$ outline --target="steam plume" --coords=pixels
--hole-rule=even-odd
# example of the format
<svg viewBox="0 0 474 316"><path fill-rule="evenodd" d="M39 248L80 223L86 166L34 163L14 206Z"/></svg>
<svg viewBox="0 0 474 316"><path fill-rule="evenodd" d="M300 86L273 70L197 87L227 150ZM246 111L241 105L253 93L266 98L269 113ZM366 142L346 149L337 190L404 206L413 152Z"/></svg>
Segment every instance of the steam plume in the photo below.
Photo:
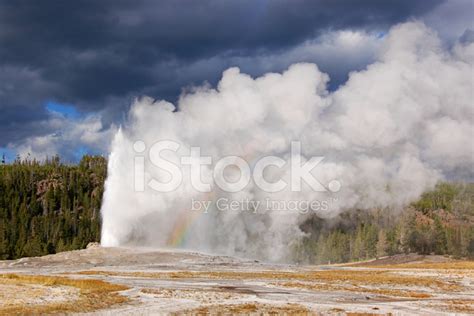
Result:
<svg viewBox="0 0 474 316"><path fill-rule="evenodd" d="M304 236L298 226L313 212L220 212L212 209L207 213L190 211L192 199L217 201L222 196L236 201L246 197L253 201L278 200L330 201L325 216L334 216L350 208L401 207L414 200L444 177L473 179L473 75L474 43L457 43L450 51L444 48L435 33L421 23L411 22L394 27L386 37L377 61L362 71L351 73L346 84L332 93L325 89L329 78L313 64L295 64L281 74L269 73L254 79L235 68L227 69L215 89L203 85L181 96L177 106L167 102L143 98L133 104L127 124L117 134L113 143L102 211L103 219L102 245L109 246L132 244L158 246L168 246L176 231L184 228L186 237L182 247L275 260L287 259L291 245ZM280 192L270 194L262 191L252 182L238 193L225 193L213 185L211 194L202 194L190 186L189 171L183 168L183 184L174 192L160 193L147 188L142 192L134 192L134 141L143 140L147 147L164 138L181 144L176 157L167 157L178 162L180 156L187 155L191 146L201 146L201 154L212 156L214 162L223 156L234 155L243 157L252 165L256 158L273 155L288 160L291 156L291 141L300 140L302 144L302 161L318 156L326 157L314 170L315 177L325 186L336 178L342 185L339 192L316 192L305 185L300 192L293 192L289 187ZM290 167L266 168L267 179L290 179ZM150 165L146 153L145 178L166 179L166 174ZM203 167L203 182L211 183L212 165Z"/></svg>

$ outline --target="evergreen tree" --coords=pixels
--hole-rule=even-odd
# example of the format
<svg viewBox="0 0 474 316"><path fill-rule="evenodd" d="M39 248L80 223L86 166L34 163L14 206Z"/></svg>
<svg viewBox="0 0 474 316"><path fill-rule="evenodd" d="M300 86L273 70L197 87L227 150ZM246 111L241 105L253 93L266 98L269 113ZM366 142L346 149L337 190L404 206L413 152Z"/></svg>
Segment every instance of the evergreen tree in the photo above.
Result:
<svg viewBox="0 0 474 316"><path fill-rule="evenodd" d="M442 224L440 218L436 216L434 220L434 224L433 224L431 240L433 241L435 254L445 254L447 250L447 242L446 233L445 229Z"/></svg>
<svg viewBox="0 0 474 316"><path fill-rule="evenodd" d="M376 249L377 247L377 257L382 257L387 255L388 244L387 241L386 234L384 230L380 230L378 234L378 239Z"/></svg>

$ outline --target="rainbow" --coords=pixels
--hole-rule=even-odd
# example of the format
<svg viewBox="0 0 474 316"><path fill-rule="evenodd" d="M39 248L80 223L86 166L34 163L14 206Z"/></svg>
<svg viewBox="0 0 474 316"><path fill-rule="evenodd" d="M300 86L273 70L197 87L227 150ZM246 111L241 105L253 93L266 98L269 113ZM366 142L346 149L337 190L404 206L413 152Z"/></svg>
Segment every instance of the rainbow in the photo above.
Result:
<svg viewBox="0 0 474 316"><path fill-rule="evenodd" d="M186 243L188 237L188 233L189 229L196 220L204 213L201 208L201 210L192 210L194 211L186 210L182 211L175 222L172 230L167 241L166 245L172 248L182 248ZM209 192L204 195L200 200L209 200L214 197L214 192Z"/></svg>
<svg viewBox="0 0 474 316"><path fill-rule="evenodd" d="M201 210L192 210L194 211L186 210L182 211L175 222L166 244L168 247L175 248L182 248L186 243L188 237L188 233L189 229L192 225L203 213L201 208ZM244 152L255 152L258 147L258 143L254 141L246 144L243 149ZM203 200L213 200L214 196L214 192L212 191L204 194L200 199ZM241 158L252 160L254 155L247 154Z"/></svg>
<svg viewBox="0 0 474 316"><path fill-rule="evenodd" d="M187 237L187 233L189 228L192 224L198 217L201 213L201 211L183 211L179 216L177 220L175 221L173 229L171 232L167 241L167 246L174 248L179 248L183 247L186 243Z"/></svg>

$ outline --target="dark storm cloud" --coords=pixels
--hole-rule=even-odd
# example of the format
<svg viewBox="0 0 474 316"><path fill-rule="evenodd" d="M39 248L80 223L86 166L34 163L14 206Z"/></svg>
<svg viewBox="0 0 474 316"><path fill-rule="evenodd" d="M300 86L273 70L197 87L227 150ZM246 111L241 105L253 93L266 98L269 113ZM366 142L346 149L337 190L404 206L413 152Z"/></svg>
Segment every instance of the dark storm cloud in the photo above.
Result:
<svg viewBox="0 0 474 316"><path fill-rule="evenodd" d="M440 0L412 1L342 1L338 0L316 1L185 1L174 0L162 1L20 1L16 0L3 3L0 7L2 32L1 41L10 48L1 52L2 59L19 62L30 62L47 65L51 62L49 52L54 51L63 58L73 51L105 50L129 61L146 64L167 55L183 58L194 58L208 55L231 49L279 48L294 44L326 28L387 26L417 14L424 13L441 2Z"/></svg>
<svg viewBox="0 0 474 316"><path fill-rule="evenodd" d="M354 1L331 0L323 1L266 1L245 0L241 1L154 1L150 0L132 1L111 0L107 1L27 1L0 1L0 108L2 115L0 122L0 147L16 141L28 133L36 134L35 122L43 120L46 115L44 103L49 100L74 104L82 111L98 111L106 109L111 122L122 111L134 96L146 93L154 97L171 99L176 98L182 86L218 78L226 63L209 63L207 69L201 73L186 72L187 65L219 56L249 56L270 54L288 49L328 30L348 29L384 30L395 23L425 14L440 4L442 0L413 1L409 0L387 1L372 0Z"/></svg>

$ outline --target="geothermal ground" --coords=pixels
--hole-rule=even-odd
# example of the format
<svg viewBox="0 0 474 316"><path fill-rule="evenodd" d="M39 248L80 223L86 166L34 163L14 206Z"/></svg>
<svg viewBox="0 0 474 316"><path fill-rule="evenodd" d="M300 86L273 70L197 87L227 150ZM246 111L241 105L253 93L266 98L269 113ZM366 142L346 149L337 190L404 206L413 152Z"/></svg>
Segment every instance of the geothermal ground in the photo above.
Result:
<svg viewBox="0 0 474 316"><path fill-rule="evenodd" d="M437 256L424 257L415 255L394 257L356 265L306 266L269 264L223 256L215 256L198 253L163 250L117 248L104 248L95 246L85 250L66 252L48 256L0 262L0 314L27 313L87 312L97 314L207 314L237 313L252 314L309 314L328 315L386 314L435 315L456 313L461 314L474 313L474 261L456 261Z"/></svg>

